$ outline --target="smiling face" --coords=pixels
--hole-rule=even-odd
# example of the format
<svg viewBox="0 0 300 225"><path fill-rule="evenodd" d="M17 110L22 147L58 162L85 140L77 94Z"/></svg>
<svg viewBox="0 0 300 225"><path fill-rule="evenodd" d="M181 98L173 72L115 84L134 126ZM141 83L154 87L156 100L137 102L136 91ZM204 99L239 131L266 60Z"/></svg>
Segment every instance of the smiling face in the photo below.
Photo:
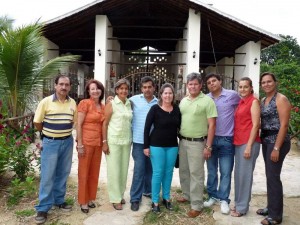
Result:
<svg viewBox="0 0 300 225"><path fill-rule="evenodd" d="M248 80L242 80L239 82L238 89L239 95L243 98L247 97L248 96L253 93L253 88Z"/></svg>
<svg viewBox="0 0 300 225"><path fill-rule="evenodd" d="M90 97L94 99L98 99L98 101L101 95L102 91L99 87L98 89L98 87L95 83L91 83L89 86L89 90L88 90Z"/></svg>
<svg viewBox="0 0 300 225"><path fill-rule="evenodd" d="M270 75L266 75L262 77L261 82L261 86L262 90L266 93L271 93L275 91L276 91L276 81L274 81L273 77Z"/></svg>
<svg viewBox="0 0 300 225"><path fill-rule="evenodd" d="M123 83L125 84L121 84L117 89L116 87L116 93L121 100L125 100L127 97L129 92L129 88L127 84Z"/></svg>
<svg viewBox="0 0 300 225"><path fill-rule="evenodd" d="M166 87L166 89L165 87L161 95L162 103L172 104L173 103L174 95L174 94L171 88L170 87Z"/></svg>

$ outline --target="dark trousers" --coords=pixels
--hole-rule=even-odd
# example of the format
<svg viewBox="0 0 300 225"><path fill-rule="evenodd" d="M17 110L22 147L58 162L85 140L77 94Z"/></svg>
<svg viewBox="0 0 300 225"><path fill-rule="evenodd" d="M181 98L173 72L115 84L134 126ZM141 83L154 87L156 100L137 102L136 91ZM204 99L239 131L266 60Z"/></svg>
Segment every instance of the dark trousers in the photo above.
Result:
<svg viewBox="0 0 300 225"><path fill-rule="evenodd" d="M269 212L268 217L269 217L275 220L281 220L283 215L283 190L282 183L280 177L281 172L284 159L287 154L290 150L291 142L284 142L280 149L279 160L278 162L271 161L271 153L275 145L270 143L265 143L263 140L262 145L263 156L265 163L265 167L267 182L267 199L268 203L267 207Z"/></svg>

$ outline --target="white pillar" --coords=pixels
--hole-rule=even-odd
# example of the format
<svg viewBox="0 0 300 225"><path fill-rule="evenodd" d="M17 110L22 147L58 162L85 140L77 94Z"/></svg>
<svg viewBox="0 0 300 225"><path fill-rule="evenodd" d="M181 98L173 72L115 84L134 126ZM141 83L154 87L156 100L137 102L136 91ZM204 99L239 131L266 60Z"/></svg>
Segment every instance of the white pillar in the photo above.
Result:
<svg viewBox="0 0 300 225"><path fill-rule="evenodd" d="M187 38L187 42L186 49L187 52L186 57L186 68L184 76L185 79L186 75L192 72L199 72L200 46L200 36L201 20L201 16L199 12L196 13L194 9L189 9L189 18L187 24L187 34L185 38ZM195 56L193 56L193 52L195 52Z"/></svg>
<svg viewBox="0 0 300 225"><path fill-rule="evenodd" d="M255 42L251 41L238 48L235 52L238 53L247 53L245 54L236 54L235 57L235 64L240 65L247 65L245 66L235 66L234 71L235 80L239 81L240 78L244 77L248 77L252 80L253 84L254 92L255 94L259 95L259 87L260 65L260 58L261 46L261 42Z"/></svg>
<svg viewBox="0 0 300 225"><path fill-rule="evenodd" d="M95 38L95 49L94 70L94 78L102 82L105 87L108 85L109 73L107 72L109 69L106 63L108 59L107 50L107 46L108 26L109 22L106 15L97 15L96 17ZM101 55L99 55L99 50L100 52Z"/></svg>

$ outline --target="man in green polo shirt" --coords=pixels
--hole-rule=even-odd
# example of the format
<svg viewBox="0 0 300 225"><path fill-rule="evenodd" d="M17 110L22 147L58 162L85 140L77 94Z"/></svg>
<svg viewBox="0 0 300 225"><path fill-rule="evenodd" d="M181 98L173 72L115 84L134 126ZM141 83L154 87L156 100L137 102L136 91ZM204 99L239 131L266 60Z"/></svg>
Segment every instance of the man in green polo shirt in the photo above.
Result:
<svg viewBox="0 0 300 225"><path fill-rule="evenodd" d="M187 86L189 93L188 97L183 98L179 106L182 115L182 119L180 133L179 158L179 172L180 180L183 196L176 201L183 202L190 201L191 205L191 209L188 213L188 216L193 218L199 216L203 207L204 172L204 161L211 156L211 144L212 146L215 131L217 112L216 105L212 99L201 92L202 86L202 79L200 73L192 73L187 76Z"/></svg>

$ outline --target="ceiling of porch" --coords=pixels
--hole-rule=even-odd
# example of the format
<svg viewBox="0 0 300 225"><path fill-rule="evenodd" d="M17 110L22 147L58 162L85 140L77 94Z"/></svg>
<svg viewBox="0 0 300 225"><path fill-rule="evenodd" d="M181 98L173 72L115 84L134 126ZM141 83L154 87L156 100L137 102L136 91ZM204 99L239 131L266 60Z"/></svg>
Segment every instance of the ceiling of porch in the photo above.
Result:
<svg viewBox="0 0 300 225"><path fill-rule="evenodd" d="M235 50L239 47L250 41L256 42L261 40L262 49L279 41L275 36L242 22L198 1L176 0L106 0L102 1L96 1L75 11L52 20L45 24L44 35L49 39L60 47L60 54L69 53L82 55L81 62L93 63L94 59L95 33L95 15L106 15L111 23L113 30L113 36L117 38L120 44L122 50L127 51L139 49L145 46L151 46L161 51L171 52L175 50L176 43L179 41L184 41L183 36L184 27L188 19L189 12L189 8L194 9L196 13L201 13L201 36L200 47L201 49L199 66L204 68L212 64L226 56L230 57L234 56Z"/></svg>

